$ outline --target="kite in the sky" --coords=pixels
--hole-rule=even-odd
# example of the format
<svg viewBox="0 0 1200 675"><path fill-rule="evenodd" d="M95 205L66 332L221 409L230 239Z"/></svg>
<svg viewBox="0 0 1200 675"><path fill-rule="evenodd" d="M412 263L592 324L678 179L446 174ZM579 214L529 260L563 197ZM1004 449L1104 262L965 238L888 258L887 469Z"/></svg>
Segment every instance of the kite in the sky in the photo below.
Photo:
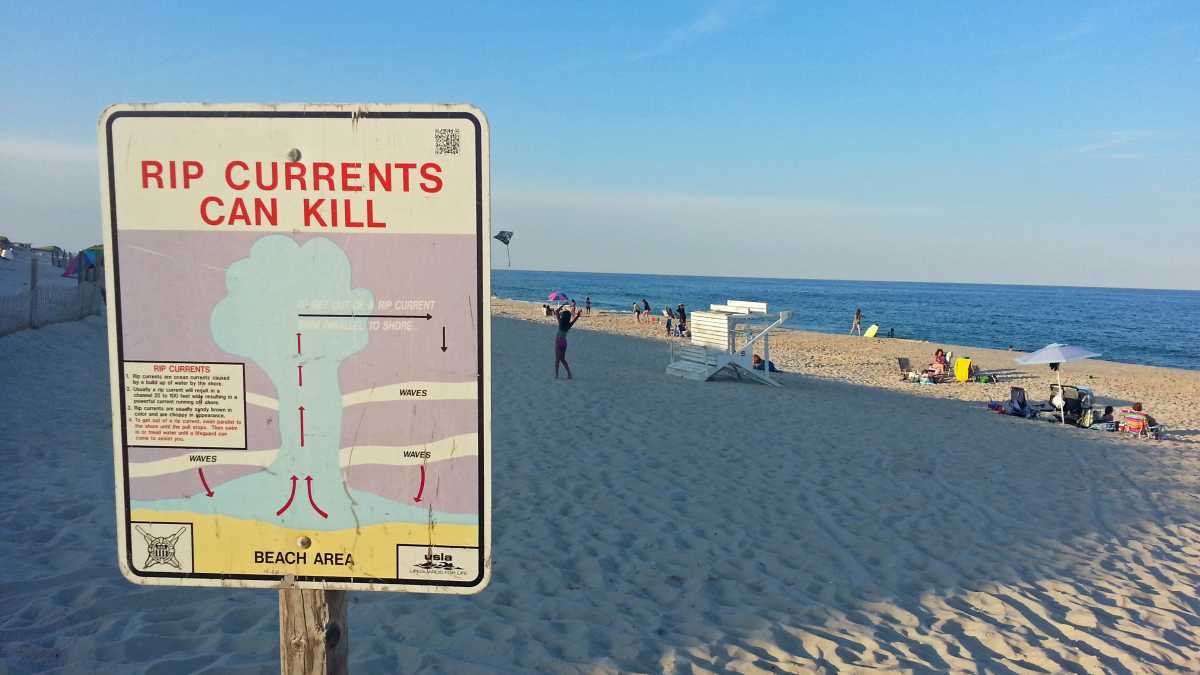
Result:
<svg viewBox="0 0 1200 675"><path fill-rule="evenodd" d="M509 245L514 233L511 231L501 231L495 235L494 238L502 243L506 246L506 255L508 262L508 266L511 267L511 259Z"/></svg>

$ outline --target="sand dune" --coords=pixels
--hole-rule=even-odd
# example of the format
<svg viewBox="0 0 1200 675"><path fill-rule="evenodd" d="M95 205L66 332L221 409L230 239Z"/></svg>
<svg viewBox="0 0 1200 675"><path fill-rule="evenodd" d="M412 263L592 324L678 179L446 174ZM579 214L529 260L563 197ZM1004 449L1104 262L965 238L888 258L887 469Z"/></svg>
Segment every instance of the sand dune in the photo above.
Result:
<svg viewBox="0 0 1200 675"><path fill-rule="evenodd" d="M1128 442L1103 434L987 414L977 400L958 400L937 387L872 387L804 374L783 375L783 389L728 381L700 384L666 377L664 343L583 330L573 331L569 355L577 380L552 379L552 328L537 323L494 319L494 578L481 596L459 597L359 593L351 595L351 667L357 672L716 672L1197 672L1200 668L1200 572L1200 453L1190 442ZM0 443L12 478L5 489L0 657L12 672L277 672L275 594L267 591L138 588L121 579L115 565L107 382L59 374L97 371L105 358L102 323L90 320L0 338L12 364L2 384L9 422ZM1137 376L1138 367L1088 364L1097 377ZM1194 399L1198 389L1182 374L1173 386ZM865 356L860 370L883 367Z"/></svg>

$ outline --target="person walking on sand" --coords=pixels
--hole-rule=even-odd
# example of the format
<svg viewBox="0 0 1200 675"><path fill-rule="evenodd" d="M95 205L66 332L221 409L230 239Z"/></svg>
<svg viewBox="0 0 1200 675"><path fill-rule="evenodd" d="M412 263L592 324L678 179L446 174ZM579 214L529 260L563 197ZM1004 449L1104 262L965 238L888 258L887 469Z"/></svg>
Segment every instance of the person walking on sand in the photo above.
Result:
<svg viewBox="0 0 1200 675"><path fill-rule="evenodd" d="M862 330L861 326L862 318L862 313L861 308L856 308L856 309L852 325L850 329L850 334L855 334L862 335Z"/></svg>
<svg viewBox="0 0 1200 675"><path fill-rule="evenodd" d="M633 308L636 318L639 323L641 322L642 308L640 304L636 302L633 303Z"/></svg>
<svg viewBox="0 0 1200 675"><path fill-rule="evenodd" d="M565 357L568 344L566 337L567 333L579 319L581 315L577 313L573 315L571 311L565 309L565 304L554 311L558 322L558 329L555 341L555 380L559 375L559 363L565 368L568 381L572 378L572 373Z"/></svg>
<svg viewBox="0 0 1200 675"><path fill-rule="evenodd" d="M644 297L642 302L644 314L649 318L651 315L651 307L648 302Z"/></svg>
<svg viewBox="0 0 1200 675"><path fill-rule="evenodd" d="M589 316L591 313L591 305L592 305L591 301L590 296L586 296L585 301L585 313Z"/></svg>

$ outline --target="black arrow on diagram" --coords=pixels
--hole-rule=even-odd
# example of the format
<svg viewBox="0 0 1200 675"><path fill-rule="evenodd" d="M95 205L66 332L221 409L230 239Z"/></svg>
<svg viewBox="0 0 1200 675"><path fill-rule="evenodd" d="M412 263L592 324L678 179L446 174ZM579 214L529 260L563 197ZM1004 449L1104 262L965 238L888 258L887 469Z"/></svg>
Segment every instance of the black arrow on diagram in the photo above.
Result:
<svg viewBox="0 0 1200 675"><path fill-rule="evenodd" d="M442 332L442 344L441 349L443 352L447 351L446 340L446 329L443 325Z"/></svg>
<svg viewBox="0 0 1200 675"><path fill-rule="evenodd" d="M297 317L308 318L405 318L431 320L432 316L428 313L424 315L387 314L298 314Z"/></svg>

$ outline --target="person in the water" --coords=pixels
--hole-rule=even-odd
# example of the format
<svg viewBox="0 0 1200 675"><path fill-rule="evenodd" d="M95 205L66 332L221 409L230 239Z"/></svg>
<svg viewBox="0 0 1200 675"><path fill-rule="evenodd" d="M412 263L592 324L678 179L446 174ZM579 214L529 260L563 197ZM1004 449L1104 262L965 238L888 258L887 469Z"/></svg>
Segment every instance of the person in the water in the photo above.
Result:
<svg viewBox="0 0 1200 675"><path fill-rule="evenodd" d="M565 358L566 349L568 345L566 335L583 314L576 312L573 317L572 311L564 309L566 305L561 305L554 313L558 321L558 329L555 341L555 376L557 380L559 373L559 363L566 369L567 379L572 379L571 370Z"/></svg>

